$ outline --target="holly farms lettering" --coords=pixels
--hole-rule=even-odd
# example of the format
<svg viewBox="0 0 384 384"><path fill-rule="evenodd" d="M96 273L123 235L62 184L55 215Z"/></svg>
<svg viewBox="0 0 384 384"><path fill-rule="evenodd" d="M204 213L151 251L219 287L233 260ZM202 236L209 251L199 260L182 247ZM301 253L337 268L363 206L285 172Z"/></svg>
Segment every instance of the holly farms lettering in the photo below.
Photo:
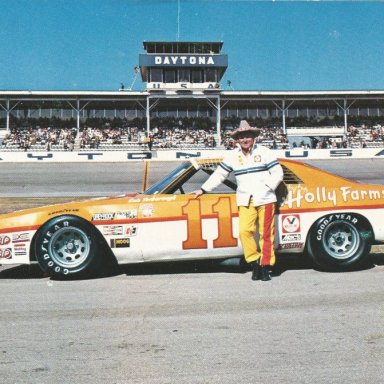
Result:
<svg viewBox="0 0 384 384"><path fill-rule="evenodd" d="M290 186L286 197L282 205L291 208L295 207L299 208L305 203L330 203L334 206L343 203L354 201L360 201L365 200L372 201L384 198L384 189L375 189L363 190L357 189L347 186L337 188L317 187L312 191L299 187L294 187Z"/></svg>

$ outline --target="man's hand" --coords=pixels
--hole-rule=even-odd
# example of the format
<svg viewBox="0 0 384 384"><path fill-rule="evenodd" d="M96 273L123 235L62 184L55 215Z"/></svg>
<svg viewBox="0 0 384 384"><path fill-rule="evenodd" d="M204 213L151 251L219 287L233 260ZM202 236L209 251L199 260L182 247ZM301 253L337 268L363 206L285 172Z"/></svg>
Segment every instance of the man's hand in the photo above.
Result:
<svg viewBox="0 0 384 384"><path fill-rule="evenodd" d="M190 193L193 194L195 195L195 198L197 198L205 193L204 192L202 189L197 189L199 190L196 190Z"/></svg>

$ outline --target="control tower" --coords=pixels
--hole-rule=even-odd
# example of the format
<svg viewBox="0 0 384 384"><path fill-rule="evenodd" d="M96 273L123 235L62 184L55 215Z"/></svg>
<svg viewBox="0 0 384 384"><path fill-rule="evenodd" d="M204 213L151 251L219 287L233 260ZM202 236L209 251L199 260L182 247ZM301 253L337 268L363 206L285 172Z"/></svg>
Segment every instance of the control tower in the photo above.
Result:
<svg viewBox="0 0 384 384"><path fill-rule="evenodd" d="M227 55L221 53L223 42L150 42L144 41L143 46L146 53L139 55L139 64L142 81L146 83L146 87L147 91L184 91L189 92L211 90L220 90L220 82L228 65L228 60Z"/></svg>

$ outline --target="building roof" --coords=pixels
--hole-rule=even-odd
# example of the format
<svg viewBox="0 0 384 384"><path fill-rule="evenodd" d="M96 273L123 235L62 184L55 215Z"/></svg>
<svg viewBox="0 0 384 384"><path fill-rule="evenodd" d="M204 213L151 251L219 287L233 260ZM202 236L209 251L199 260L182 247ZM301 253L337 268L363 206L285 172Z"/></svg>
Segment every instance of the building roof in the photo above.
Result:
<svg viewBox="0 0 384 384"><path fill-rule="evenodd" d="M312 91L244 91L220 90L216 90L222 99L235 100L270 100L274 99L281 100L310 100L341 99L353 99L380 100L384 99L384 90L334 90ZM43 99L47 100L52 99L98 99L102 100L117 99L121 100L135 98L144 98L150 94L146 91L133 91L129 90L119 91L73 91L21 90L0 90L0 100L14 99ZM168 92L163 92L166 98Z"/></svg>
<svg viewBox="0 0 384 384"><path fill-rule="evenodd" d="M148 41L144 41L143 46L147 53L175 53L208 54L210 53L219 54L223 45L223 42L209 42L211 41L199 42L174 42Z"/></svg>

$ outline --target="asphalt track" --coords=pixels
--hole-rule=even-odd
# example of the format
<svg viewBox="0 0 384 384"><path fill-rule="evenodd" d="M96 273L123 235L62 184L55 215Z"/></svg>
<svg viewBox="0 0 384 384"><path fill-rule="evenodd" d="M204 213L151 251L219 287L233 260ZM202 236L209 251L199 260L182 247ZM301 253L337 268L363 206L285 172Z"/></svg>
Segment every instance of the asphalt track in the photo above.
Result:
<svg viewBox="0 0 384 384"><path fill-rule="evenodd" d="M0 163L0 197L67 197L100 196L119 194L141 191L144 166L144 162L112 163ZM334 159L332 160L312 160L307 163L349 178L363 182L384 184L384 159L353 160L349 159ZM149 185L163 177L180 162L151 162L149 169Z"/></svg>
<svg viewBox="0 0 384 384"><path fill-rule="evenodd" d="M119 384L273 384L298 383L302 384L333 383L341 384L382 383L384 375L384 295L383 288L384 252L371 253L369 264L364 269L345 273L327 273L315 270L302 258L289 257L279 260L271 282L251 282L250 273L234 265L223 266L210 262L189 262L139 265L121 267L115 274L91 280L57 281L45 277L36 266L26 267L0 268L1 305L0 310L0 376L3 383L32 384L72 383ZM1 184L0 193L18 205L35 198L41 201L77 196L121 193L141 189L142 163L113 164L0 165ZM384 178L383 161L333 161L329 165L321 161L321 167L361 181L383 182ZM150 171L150 180L158 179L171 168L171 164L154 164Z"/></svg>

